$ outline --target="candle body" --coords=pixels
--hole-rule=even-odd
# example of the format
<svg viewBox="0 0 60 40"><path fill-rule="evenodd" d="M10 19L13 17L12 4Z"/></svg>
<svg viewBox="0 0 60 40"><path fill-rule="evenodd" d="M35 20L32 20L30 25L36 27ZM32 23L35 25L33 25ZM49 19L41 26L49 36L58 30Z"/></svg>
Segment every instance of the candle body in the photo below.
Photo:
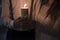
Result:
<svg viewBox="0 0 60 40"><path fill-rule="evenodd" d="M28 16L28 9L21 9L21 12L22 18L27 18Z"/></svg>

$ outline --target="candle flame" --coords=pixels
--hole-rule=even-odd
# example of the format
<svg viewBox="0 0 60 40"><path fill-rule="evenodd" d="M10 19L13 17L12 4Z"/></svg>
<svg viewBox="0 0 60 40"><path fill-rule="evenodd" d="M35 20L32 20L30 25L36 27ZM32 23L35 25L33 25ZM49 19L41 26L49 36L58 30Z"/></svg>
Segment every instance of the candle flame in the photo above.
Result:
<svg viewBox="0 0 60 40"><path fill-rule="evenodd" d="M24 5L24 8L28 7L27 6L26 2Z"/></svg>

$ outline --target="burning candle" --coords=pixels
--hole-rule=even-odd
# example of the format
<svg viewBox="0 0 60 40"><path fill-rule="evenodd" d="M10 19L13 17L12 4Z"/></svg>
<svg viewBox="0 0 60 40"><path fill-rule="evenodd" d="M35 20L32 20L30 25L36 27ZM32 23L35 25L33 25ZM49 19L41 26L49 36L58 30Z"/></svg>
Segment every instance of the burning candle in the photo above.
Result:
<svg viewBox="0 0 60 40"><path fill-rule="evenodd" d="M22 18L24 18L28 17L28 9L27 4L24 4L24 7L21 8L21 12Z"/></svg>

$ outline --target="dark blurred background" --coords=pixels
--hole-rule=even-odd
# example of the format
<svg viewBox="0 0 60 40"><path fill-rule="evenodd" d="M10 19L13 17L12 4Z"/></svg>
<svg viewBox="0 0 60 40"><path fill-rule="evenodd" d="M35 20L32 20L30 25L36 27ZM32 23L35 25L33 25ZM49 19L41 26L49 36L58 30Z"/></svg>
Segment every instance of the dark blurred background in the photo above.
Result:
<svg viewBox="0 0 60 40"><path fill-rule="evenodd" d="M2 0L0 0L0 40L6 40L6 37L7 29L4 24L4 19L2 13Z"/></svg>

